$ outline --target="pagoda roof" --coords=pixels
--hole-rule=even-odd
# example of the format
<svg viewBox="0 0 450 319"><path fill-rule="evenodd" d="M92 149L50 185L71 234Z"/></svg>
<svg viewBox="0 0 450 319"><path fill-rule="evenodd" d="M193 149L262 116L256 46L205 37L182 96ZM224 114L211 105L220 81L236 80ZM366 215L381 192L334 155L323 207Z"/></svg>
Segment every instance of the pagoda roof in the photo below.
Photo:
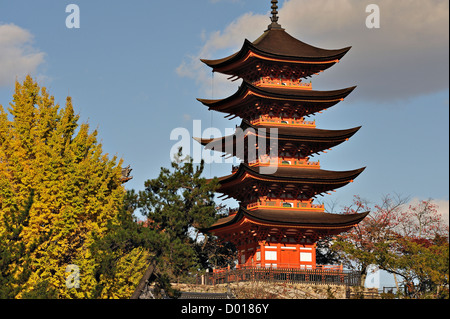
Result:
<svg viewBox="0 0 450 319"><path fill-rule="evenodd" d="M310 45L295 38L288 34L284 29L278 28L268 28L258 39L253 42L246 39L241 49L237 52L225 58L215 60L201 59L201 61L211 67L216 71L227 74L236 75L236 69L242 67L242 64L249 63L249 58L253 57L259 60L273 61L285 63L300 64L319 64L322 70L330 67L339 61L351 48L350 47L334 50L329 50L320 48Z"/></svg>
<svg viewBox="0 0 450 319"><path fill-rule="evenodd" d="M271 167L251 166L242 162L236 171L230 175L224 176L218 179L220 186L217 192L233 198L243 203L247 203L255 193L257 187L259 196L267 196L270 192L275 195L285 192L293 194L294 198L301 195L305 198L312 198L316 196L344 186L351 182L364 171L365 168L349 171L331 171L314 168L303 168L292 166L279 166Z"/></svg>
<svg viewBox="0 0 450 319"><path fill-rule="evenodd" d="M334 229L340 231L344 228L350 228L362 221L370 212L351 214L333 214L322 212L318 212L295 210L286 209L280 210L263 209L247 210L241 205L237 213L220 219L206 230L209 232L237 224L244 219L248 220L251 223L255 223L275 227L292 227L312 229Z"/></svg>
<svg viewBox="0 0 450 319"><path fill-rule="evenodd" d="M130 166L129 164L127 167L121 169L121 174L120 179L121 183L125 183L132 179L134 177L130 175L130 174L132 170Z"/></svg>
<svg viewBox="0 0 450 319"><path fill-rule="evenodd" d="M276 172L269 174L263 174L259 171L263 168L241 163L238 169L235 173L219 178L219 182L222 186L218 191L220 192L223 187L228 183L238 179L246 174L256 179L259 179L267 181L296 183L313 183L336 184L347 183L353 180L365 170L365 168L361 168L356 170L346 171L331 171L319 169L300 168L285 166L277 168Z"/></svg>
<svg viewBox="0 0 450 319"><path fill-rule="evenodd" d="M243 120L240 126L241 130L232 135L216 138L203 139L194 137L194 139L208 149L225 153L229 152L232 149L231 155L237 156L238 149L236 145L239 143L244 143L244 147L247 145L244 140L248 134L253 134L260 136L258 129L266 129L265 134L260 137L268 139L274 138L271 134L271 129L275 128L279 131L276 137L279 142L278 144L279 148L285 147L286 142L297 145L298 149L302 149L302 155L305 157L334 147L342 143L352 137L362 126L344 130L327 130L304 127L287 126L282 124L278 126L272 125L261 125L255 126ZM234 146L231 148L230 144Z"/></svg>
<svg viewBox="0 0 450 319"><path fill-rule="evenodd" d="M252 108L256 109L254 102L261 99L290 105L295 104L301 104L307 106L311 106L312 110L309 114L313 113L337 104L350 94L356 87L356 86L338 90L324 91L281 88L258 87L253 85L246 81L244 81L233 95L223 99L196 99L206 106L220 112L237 114L244 104L250 103ZM319 107L318 104L324 104Z"/></svg>
<svg viewBox="0 0 450 319"><path fill-rule="evenodd" d="M334 102L338 103L348 96L356 87L356 86L338 90L326 91L307 90L297 89L299 90L275 87L272 88L255 86L244 80L235 93L227 98L214 100L206 99L196 99L211 109L228 113L226 109L241 104L252 95L260 99L276 100L282 102L311 102L315 103L328 102Z"/></svg>
<svg viewBox="0 0 450 319"><path fill-rule="evenodd" d="M361 127L361 126L349 129L341 130L329 130L313 128L289 126L283 124L277 125L267 125L265 124L256 126L251 124L244 119L239 127L242 129L242 132L228 136L217 138L207 139L197 138L193 138L204 146L210 144L211 148L215 145L222 145L227 141L236 140L231 138L234 137L238 138L240 134L245 134L245 130L249 129L253 129L258 136L258 129L266 129L266 134L267 138L270 138L270 129L275 128L278 130L277 140L296 140L306 142L336 142L341 143L354 135Z"/></svg>

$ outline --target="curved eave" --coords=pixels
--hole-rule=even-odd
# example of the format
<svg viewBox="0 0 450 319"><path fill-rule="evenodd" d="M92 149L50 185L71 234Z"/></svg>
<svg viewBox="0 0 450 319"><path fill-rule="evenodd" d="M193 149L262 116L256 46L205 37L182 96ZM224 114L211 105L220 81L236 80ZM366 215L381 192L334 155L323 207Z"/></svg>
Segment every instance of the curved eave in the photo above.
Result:
<svg viewBox="0 0 450 319"><path fill-rule="evenodd" d="M356 87L356 86L346 88L338 90L325 91L309 90L298 90L279 88L256 87L245 81L243 82L234 94L224 99L196 99L211 109L219 108L223 106L236 104L242 100L250 97L251 96L256 96L259 98L270 100L275 100L299 102L313 102L317 103L335 101L339 102L348 96Z"/></svg>
<svg viewBox="0 0 450 319"><path fill-rule="evenodd" d="M262 222L262 223L283 225L288 226L294 225L312 227L348 227L357 224L363 220L370 212L355 214L332 214L321 212L294 211L292 210L265 210L261 209L257 210L249 211L241 207L245 216L252 220Z"/></svg>
<svg viewBox="0 0 450 319"><path fill-rule="evenodd" d="M370 212L351 214L332 214L321 212L316 212L293 210L273 210L261 209L249 211L241 206L238 213L220 219L210 227L203 230L209 232L237 224L244 218L251 222L272 227L289 227L312 228L331 228L335 229L340 228L349 228L361 222Z"/></svg>
<svg viewBox="0 0 450 319"><path fill-rule="evenodd" d="M336 60L340 60L351 48L351 46L336 50L328 50L312 46L294 38L283 30L268 30L259 38L253 43L246 39L243 45L239 51L225 58L213 60L205 59L201 59L202 62L214 69L218 70L229 66L239 61L244 62L250 53L256 54L262 59L274 60L282 62L303 63L307 64L312 63L335 64Z"/></svg>
<svg viewBox="0 0 450 319"><path fill-rule="evenodd" d="M291 138L308 140L309 141L333 141L344 140L351 137L360 130L362 126L357 127L343 130L329 130L313 128L308 128L292 126L287 126L284 124L275 125L275 124L270 125L262 124L256 126L251 124L245 120L243 120L240 126L244 131L248 128L254 129L257 134L258 130L262 128L268 130L272 128L278 129L278 133L277 138L284 139L289 139Z"/></svg>
<svg viewBox="0 0 450 319"><path fill-rule="evenodd" d="M325 184L342 183L347 183L359 176L365 169L365 167L359 169L348 171L331 171L319 169L312 169L289 167L278 167L276 172L272 174L262 174L258 171L265 168L255 167L251 167L241 163L238 169L235 173L219 178L219 183L222 185L232 182L247 173L251 178L273 182L307 183L321 183Z"/></svg>
<svg viewBox="0 0 450 319"><path fill-rule="evenodd" d="M313 46L297 39L292 36L283 29L268 29L257 39L253 42L247 41L249 46L267 54L278 56L303 59L310 61L324 61L332 59L341 59L350 49L350 47L334 50L325 49Z"/></svg>
<svg viewBox="0 0 450 319"><path fill-rule="evenodd" d="M308 64L333 64L342 59L351 48L352 46L337 50L333 50L317 49L327 53L322 56L299 56L283 54L278 54L280 53L266 51L255 46L249 41L248 45L250 53L251 51L263 57L275 60L279 60L280 62L287 61L297 61L297 63Z"/></svg>
<svg viewBox="0 0 450 319"><path fill-rule="evenodd" d="M240 210L238 213L222 218L221 218L211 226L208 228L201 229L201 231L206 232L225 227L238 223L244 216Z"/></svg>
<svg viewBox="0 0 450 319"><path fill-rule="evenodd" d="M345 130L325 130L313 128L286 127L280 126L264 126L266 125L254 126L244 121L243 121L240 127L244 132L248 128L254 129L257 136L258 136L258 128L264 128L269 130L272 128L277 128L278 132L277 139L282 140L302 141L309 142L333 142L340 143L350 138L360 130L361 126ZM206 139L193 137L195 140L204 146L209 144L212 146L219 145L223 145L227 142L232 141L234 142L238 135L234 134L218 138L210 138ZM270 138L270 135L265 135L264 137Z"/></svg>

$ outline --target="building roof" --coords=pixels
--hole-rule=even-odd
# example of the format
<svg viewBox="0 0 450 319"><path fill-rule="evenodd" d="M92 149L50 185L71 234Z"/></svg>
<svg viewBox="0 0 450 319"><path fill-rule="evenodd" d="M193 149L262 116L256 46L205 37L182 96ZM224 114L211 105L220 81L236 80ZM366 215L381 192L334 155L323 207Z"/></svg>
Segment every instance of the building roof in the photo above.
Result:
<svg viewBox="0 0 450 319"><path fill-rule="evenodd" d="M211 139L193 138L208 149L225 153L232 151L231 155L237 157L241 146L245 147L248 146L248 141L245 140L249 133L267 139L275 138L271 133L271 129L276 128L277 132L276 138L278 141L278 149L287 148L286 143L292 144L290 146L298 149L304 157L317 153L336 146L351 138L361 127L343 130L327 130L305 127L299 127L282 125L261 125L255 126L243 120L238 130L232 135ZM260 135L260 128L265 129L264 135ZM238 144L243 142L243 146ZM259 138L256 139L258 144ZM239 159L245 160L243 157Z"/></svg>
<svg viewBox="0 0 450 319"><path fill-rule="evenodd" d="M196 99L213 110L246 118L251 114L254 116L258 114L267 114L270 108L282 108L285 112L290 109L290 113L297 113L299 117L308 116L333 106L342 101L356 88L356 86L343 89L326 91L293 89L258 87L253 85L246 81L244 81L233 95L223 99ZM268 104L260 106L260 110L254 105L257 103Z"/></svg>
<svg viewBox="0 0 450 319"><path fill-rule="evenodd" d="M228 198L232 197L243 204L249 204L255 196L280 196L284 193L289 194L295 198L299 198L310 199L336 189L344 186L351 182L363 172L365 168L349 171L331 171L314 168L307 168L291 166L252 166L243 163L230 175L224 176L218 179L220 186L217 192L224 194Z"/></svg>
<svg viewBox="0 0 450 319"><path fill-rule="evenodd" d="M227 141L236 141L242 134L246 134L246 129L253 130L258 137L258 129L266 129L265 136L270 137L270 129L277 129L278 131L277 139L293 140L307 142L338 142L340 143L353 136L361 127L361 126L349 129L341 130L329 130L321 129L290 126L282 124L278 125L272 125L262 124L257 126L250 124L247 120L242 120L240 127L241 131L232 135L223 137L210 139L194 138L198 142L205 146L209 144L209 148L211 148L215 145L221 145Z"/></svg>
<svg viewBox="0 0 450 319"><path fill-rule="evenodd" d="M293 226L309 228L336 228L351 227L360 222L369 214L369 212L354 214L331 214L322 212L318 212L294 210L285 209L281 210L259 209L253 210L248 210L241 206L237 213L220 219L205 231L212 231L235 224L245 218L255 223L259 223L275 227L280 226L292 227Z"/></svg>
<svg viewBox="0 0 450 319"><path fill-rule="evenodd" d="M295 38L288 34L284 29L278 28L269 28L256 40L253 43L246 39L241 49L237 52L225 58L215 60L201 59L201 61L211 67L216 71L227 74L236 74L232 71L242 66L249 63L251 59L282 62L287 63L308 65L315 64L319 64L322 70L330 67L339 61L352 47L347 47L342 49L330 50L320 48L310 45Z"/></svg>
<svg viewBox="0 0 450 319"><path fill-rule="evenodd" d="M120 179L121 183L125 183L132 179L133 177L134 176L130 176L132 170L130 166L131 165L126 166L128 167L122 168L121 172L121 176Z"/></svg>
<svg viewBox="0 0 450 319"><path fill-rule="evenodd" d="M346 171L333 171L318 169L300 168L285 166L278 167L275 173L269 174L263 174L265 168L257 167L253 167L243 163L241 163L238 169L235 173L219 178L219 182L222 186L221 188L225 187L227 183L238 179L245 174L247 174L256 179L261 179L266 181L304 183L317 183L332 184L347 183L354 179L366 169L362 168L356 170Z"/></svg>

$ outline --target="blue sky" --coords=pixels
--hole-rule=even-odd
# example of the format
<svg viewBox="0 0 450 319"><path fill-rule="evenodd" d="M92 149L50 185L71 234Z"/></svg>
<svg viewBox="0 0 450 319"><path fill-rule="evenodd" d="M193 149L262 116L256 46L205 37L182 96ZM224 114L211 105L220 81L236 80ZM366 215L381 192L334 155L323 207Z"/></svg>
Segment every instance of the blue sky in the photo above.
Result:
<svg viewBox="0 0 450 319"><path fill-rule="evenodd" d="M238 83L228 84L217 73L213 78L209 69L199 62L199 58L222 58L238 50L246 37L253 42L269 25L270 0L257 0L87 1L17 0L0 2L0 104L6 107L11 100L15 78L22 79L27 72L49 89L59 103L64 103L66 95L72 96L75 108L82 120L98 130L105 152L122 158L132 166L134 179L127 184L127 188L143 189L144 181L158 175L160 167L169 165L169 152L176 141L170 141L170 132L176 128L185 128L192 132L193 120L201 120L203 129L213 126L223 131L238 124L239 120L229 121L219 114L211 114L196 98L223 98L235 92ZM315 117L318 129L345 129L361 125L362 129L350 140L315 158L320 160L323 170L350 170L367 166L366 171L353 183L324 198L337 201L339 205L349 204L355 194L377 203L383 194L397 193L420 199L434 198L440 206L440 211L448 216L449 180L448 0L384 0L378 1L342 0L328 1L280 0L280 24L293 36L313 45L331 49L354 46L338 65L312 78L314 90L338 89L358 85L357 89L342 103ZM367 29L365 6L370 3L378 4L381 12L380 29ZM65 7L72 2L80 7L80 29L68 29L65 24L66 16ZM211 164L206 168L205 177L228 175L231 164Z"/></svg>

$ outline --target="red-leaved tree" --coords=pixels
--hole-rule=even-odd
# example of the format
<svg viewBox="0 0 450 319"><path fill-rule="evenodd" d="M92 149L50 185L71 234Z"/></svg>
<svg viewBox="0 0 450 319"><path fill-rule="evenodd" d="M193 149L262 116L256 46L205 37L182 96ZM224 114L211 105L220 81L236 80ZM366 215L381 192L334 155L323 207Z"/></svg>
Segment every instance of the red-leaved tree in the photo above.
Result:
<svg viewBox="0 0 450 319"><path fill-rule="evenodd" d="M419 201L408 205L408 198L397 195L385 195L380 204L372 205L367 201L355 196L353 204L343 210L347 214L368 211L372 212L364 220L350 231L339 236L333 244L333 248L339 255L343 263L349 268L361 271L362 275L361 281L363 285L370 264L375 264L379 268L401 277L403 283L409 287L409 296L418 297L433 294L441 296L448 296L448 241L449 227L438 212L436 204L431 200Z"/></svg>

